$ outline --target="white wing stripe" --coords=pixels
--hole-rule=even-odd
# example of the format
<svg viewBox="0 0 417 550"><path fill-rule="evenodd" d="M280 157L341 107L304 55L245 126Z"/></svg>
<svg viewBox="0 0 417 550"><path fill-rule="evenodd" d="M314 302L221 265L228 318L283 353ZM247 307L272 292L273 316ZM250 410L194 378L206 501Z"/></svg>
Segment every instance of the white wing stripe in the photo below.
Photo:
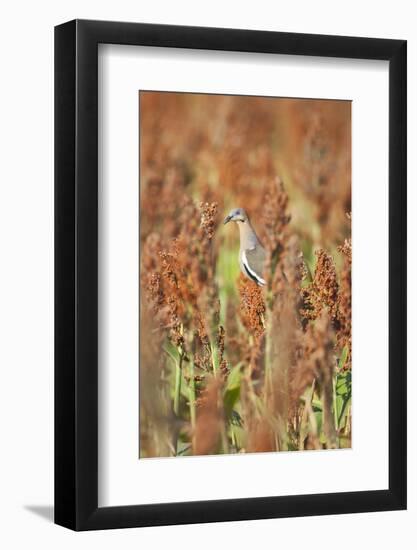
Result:
<svg viewBox="0 0 417 550"><path fill-rule="evenodd" d="M245 251L243 249L242 254L242 260L244 265L249 272L257 281L260 285L266 285L266 281L261 277L254 272L249 265L247 259Z"/></svg>

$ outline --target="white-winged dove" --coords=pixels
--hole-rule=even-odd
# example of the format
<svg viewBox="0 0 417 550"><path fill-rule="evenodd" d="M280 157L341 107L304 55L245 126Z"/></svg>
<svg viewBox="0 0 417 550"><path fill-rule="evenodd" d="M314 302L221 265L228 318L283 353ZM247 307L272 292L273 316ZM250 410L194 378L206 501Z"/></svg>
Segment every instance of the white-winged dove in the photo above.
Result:
<svg viewBox="0 0 417 550"><path fill-rule="evenodd" d="M224 225L231 221L236 222L238 226L240 235L240 241L239 262L241 271L245 276L253 281L259 286L263 286L267 283L263 277L263 271L266 255L265 250L259 240L251 224L248 216L246 212L243 208L237 208L230 211L229 215L224 219Z"/></svg>

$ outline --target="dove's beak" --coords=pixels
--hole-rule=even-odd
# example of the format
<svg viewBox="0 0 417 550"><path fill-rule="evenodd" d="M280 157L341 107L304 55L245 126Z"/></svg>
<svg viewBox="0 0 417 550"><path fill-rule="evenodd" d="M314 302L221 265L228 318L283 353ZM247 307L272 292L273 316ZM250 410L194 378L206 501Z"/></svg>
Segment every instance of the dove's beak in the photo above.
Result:
<svg viewBox="0 0 417 550"><path fill-rule="evenodd" d="M226 224L232 219L232 216L230 215L228 215L224 220L223 224L225 225Z"/></svg>

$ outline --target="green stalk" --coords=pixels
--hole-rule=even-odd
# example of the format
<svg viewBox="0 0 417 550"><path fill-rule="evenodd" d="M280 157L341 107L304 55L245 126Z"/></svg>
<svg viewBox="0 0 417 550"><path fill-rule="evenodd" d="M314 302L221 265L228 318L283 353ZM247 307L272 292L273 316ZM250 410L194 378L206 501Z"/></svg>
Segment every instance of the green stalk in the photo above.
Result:
<svg viewBox="0 0 417 550"><path fill-rule="evenodd" d="M179 360L176 364L175 388L174 399L174 412L178 417L179 413L179 408L181 389L182 368L183 354L182 350L180 350Z"/></svg>
<svg viewBox="0 0 417 550"><path fill-rule="evenodd" d="M237 451L237 443L235 435L233 426L231 426L230 429L231 438L232 444L235 448Z"/></svg>
<svg viewBox="0 0 417 550"><path fill-rule="evenodd" d="M315 387L315 381L317 380L313 379L310 392L305 398L304 407L300 423L299 438L299 450L304 450L304 440L307 434L307 428L309 412L312 407L312 403L314 395Z"/></svg>
<svg viewBox="0 0 417 550"><path fill-rule="evenodd" d="M333 402L334 422L336 431L338 431L339 427L338 422L337 399L336 387L337 383L337 375L334 375L332 380L333 388Z"/></svg>
<svg viewBox="0 0 417 550"><path fill-rule="evenodd" d="M227 434L226 429L225 423L226 422L222 421L221 430L221 438L222 442L223 454L229 454L229 443Z"/></svg>
<svg viewBox="0 0 417 550"><path fill-rule="evenodd" d="M192 359L190 359L190 372L189 401L190 413L191 425L194 430L196 421L196 412L195 395L195 391L194 368L194 363Z"/></svg>
<svg viewBox="0 0 417 550"><path fill-rule="evenodd" d="M336 434L335 426L334 421L334 416L332 412L333 394L332 396L333 390L332 381L325 380L322 385L322 404L323 420L322 429L325 436L328 448L337 448L338 440Z"/></svg>
<svg viewBox="0 0 417 550"><path fill-rule="evenodd" d="M210 341L209 346L212 364L214 377L217 377L219 368L219 350L218 352L217 346L213 346Z"/></svg>

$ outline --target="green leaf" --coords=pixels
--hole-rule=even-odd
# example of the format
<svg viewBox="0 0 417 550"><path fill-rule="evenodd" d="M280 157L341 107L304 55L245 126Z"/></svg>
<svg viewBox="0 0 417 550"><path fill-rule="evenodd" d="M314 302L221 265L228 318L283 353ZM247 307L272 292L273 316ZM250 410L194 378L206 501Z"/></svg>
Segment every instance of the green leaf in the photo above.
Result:
<svg viewBox="0 0 417 550"><path fill-rule="evenodd" d="M351 373L349 372L344 372L337 374L336 381L336 391L337 395L348 395L350 398L351 392Z"/></svg>
<svg viewBox="0 0 417 550"><path fill-rule="evenodd" d="M177 364L179 360L179 353L176 347L169 341L168 341L164 344L163 349L163 351L173 360L175 364Z"/></svg>
<svg viewBox="0 0 417 550"><path fill-rule="evenodd" d="M348 349L345 345L340 356L338 366L339 370L342 370L346 362L348 355Z"/></svg>
<svg viewBox="0 0 417 550"><path fill-rule="evenodd" d="M226 388L226 391L232 390L238 387L240 388L241 381L242 375L242 363L240 363L234 367L230 372L228 376Z"/></svg>
<svg viewBox="0 0 417 550"><path fill-rule="evenodd" d="M230 372L227 381L223 399L225 412L227 417L230 417L233 411L233 408L237 402L240 396L240 389L242 374L242 363L238 363Z"/></svg>
<svg viewBox="0 0 417 550"><path fill-rule="evenodd" d="M322 410L322 404L320 400L316 399L313 399L315 400L312 400L312 407L314 412L321 412Z"/></svg>
<svg viewBox="0 0 417 550"><path fill-rule="evenodd" d="M339 395L337 395L335 400L336 406L336 413L338 421L340 419L340 415L343 407L344 399Z"/></svg>
<svg viewBox="0 0 417 550"><path fill-rule="evenodd" d="M345 428L348 417L349 410L349 406L351 402L351 398L348 399L344 401L340 412L339 421L339 427L341 428Z"/></svg>
<svg viewBox="0 0 417 550"><path fill-rule="evenodd" d="M298 451L298 447L296 445L293 441L289 441L288 444L288 450L291 451Z"/></svg>
<svg viewBox="0 0 417 550"><path fill-rule="evenodd" d="M178 441L177 446L177 456L186 456L191 454L191 448L192 446L188 443L184 443L180 441Z"/></svg>
<svg viewBox="0 0 417 550"><path fill-rule="evenodd" d="M227 390L224 395L224 407L225 413L227 417L230 417L234 411L233 412L233 408L238 400L240 396L240 387L237 387L230 390Z"/></svg>
<svg viewBox="0 0 417 550"><path fill-rule="evenodd" d="M339 429L343 429L346 426L347 418L349 411L349 406L351 402L352 391L351 372L343 372L338 374L336 378L336 409L338 421L338 425Z"/></svg>
<svg viewBox="0 0 417 550"><path fill-rule="evenodd" d="M230 435L232 440L232 444L233 444L237 452L238 452L245 446L246 432L241 426L238 426L234 424L233 423L230 427Z"/></svg>
<svg viewBox="0 0 417 550"><path fill-rule="evenodd" d="M181 395L187 400L189 399L190 391L190 385L189 385L182 372L181 374Z"/></svg>
<svg viewBox="0 0 417 550"><path fill-rule="evenodd" d="M237 411L233 410L231 414L231 416L230 420L232 425L235 425L241 427L243 426L243 421L240 415Z"/></svg>
<svg viewBox="0 0 417 550"><path fill-rule="evenodd" d="M317 430L318 434L321 434L322 430L322 426L323 414L321 410L320 411L316 411L314 412L316 420L317 426Z"/></svg>

